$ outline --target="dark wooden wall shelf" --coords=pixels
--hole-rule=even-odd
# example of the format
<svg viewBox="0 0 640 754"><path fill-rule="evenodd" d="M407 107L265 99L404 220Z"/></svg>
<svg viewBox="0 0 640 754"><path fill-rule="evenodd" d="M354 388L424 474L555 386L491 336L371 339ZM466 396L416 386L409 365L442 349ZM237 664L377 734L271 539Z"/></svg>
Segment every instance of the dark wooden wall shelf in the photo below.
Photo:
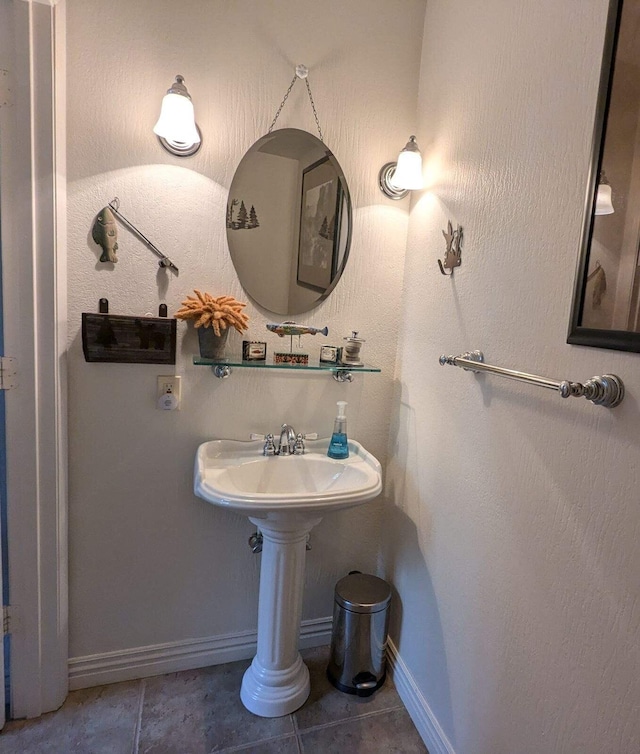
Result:
<svg viewBox="0 0 640 754"><path fill-rule="evenodd" d="M166 364L175 364L176 354L176 344L177 320L173 318L87 313L82 313L82 336L83 350L86 361L93 362Z"/></svg>

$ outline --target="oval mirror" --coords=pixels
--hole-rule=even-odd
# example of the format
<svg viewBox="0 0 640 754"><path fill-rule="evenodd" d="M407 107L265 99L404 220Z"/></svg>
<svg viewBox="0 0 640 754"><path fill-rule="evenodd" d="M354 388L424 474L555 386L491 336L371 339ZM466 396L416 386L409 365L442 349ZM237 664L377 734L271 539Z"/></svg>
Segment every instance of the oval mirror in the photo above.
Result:
<svg viewBox="0 0 640 754"><path fill-rule="evenodd" d="M309 311L330 294L340 278L348 258L352 225L350 197L344 174L335 157L322 141L311 134L297 129L282 129L263 136L245 154L236 171L230 189L226 216L227 238L232 260L244 290L259 305L274 313L291 315Z"/></svg>

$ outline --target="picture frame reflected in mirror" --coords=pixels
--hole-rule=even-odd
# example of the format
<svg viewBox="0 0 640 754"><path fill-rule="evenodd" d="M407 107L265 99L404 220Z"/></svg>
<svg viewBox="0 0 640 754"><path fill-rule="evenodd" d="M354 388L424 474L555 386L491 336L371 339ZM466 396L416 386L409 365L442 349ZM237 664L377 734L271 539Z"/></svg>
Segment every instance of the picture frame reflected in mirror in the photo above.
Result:
<svg viewBox="0 0 640 754"><path fill-rule="evenodd" d="M327 156L303 170L302 178L299 244L297 264L297 284L324 293L331 284L338 268L340 243L340 230L342 199L342 190L340 178L331 165Z"/></svg>

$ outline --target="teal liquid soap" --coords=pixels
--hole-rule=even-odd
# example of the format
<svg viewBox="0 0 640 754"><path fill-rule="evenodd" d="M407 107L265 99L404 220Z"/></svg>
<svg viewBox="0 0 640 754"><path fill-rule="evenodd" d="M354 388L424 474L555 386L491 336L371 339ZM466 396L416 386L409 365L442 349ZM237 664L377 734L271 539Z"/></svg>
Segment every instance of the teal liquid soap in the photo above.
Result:
<svg viewBox="0 0 640 754"><path fill-rule="evenodd" d="M348 439L346 433L342 432L334 432L331 438L327 455L331 458L336 459L344 459L349 457Z"/></svg>
<svg viewBox="0 0 640 754"><path fill-rule="evenodd" d="M346 415L345 411L347 403L344 401L338 401L338 414L334 423L334 430L329 445L327 453L328 457L335 459L345 459L349 457L349 453L348 440L346 432Z"/></svg>

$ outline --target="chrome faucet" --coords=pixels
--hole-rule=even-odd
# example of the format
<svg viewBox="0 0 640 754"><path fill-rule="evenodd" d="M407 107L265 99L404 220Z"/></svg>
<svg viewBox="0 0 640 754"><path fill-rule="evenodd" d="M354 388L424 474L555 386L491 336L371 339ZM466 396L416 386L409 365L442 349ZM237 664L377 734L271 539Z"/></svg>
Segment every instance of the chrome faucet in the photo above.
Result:
<svg viewBox="0 0 640 754"><path fill-rule="evenodd" d="M318 437L317 433L296 434L294 428L285 423L281 428L281 432L278 446L276 446L274 435L270 433L265 435L253 433L250 434L250 440L262 440L264 443L262 454L266 456L285 455L303 455L306 451L304 440L314 440Z"/></svg>
<svg viewBox="0 0 640 754"><path fill-rule="evenodd" d="M294 451L296 440L296 434L294 429L286 423L282 425L279 443L278 454L281 455L288 455L293 453Z"/></svg>

